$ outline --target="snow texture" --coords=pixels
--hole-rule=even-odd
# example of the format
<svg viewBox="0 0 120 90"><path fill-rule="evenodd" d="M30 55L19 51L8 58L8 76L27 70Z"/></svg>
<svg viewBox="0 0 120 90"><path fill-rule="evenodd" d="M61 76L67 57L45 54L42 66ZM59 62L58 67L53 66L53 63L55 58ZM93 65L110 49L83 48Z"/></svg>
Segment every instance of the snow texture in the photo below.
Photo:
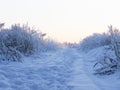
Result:
<svg viewBox="0 0 120 90"><path fill-rule="evenodd" d="M88 59L87 56L81 53L78 53L76 49L74 48L65 48L57 51L55 51L45 52L40 54L39 56L25 57L24 58L23 62L12 62L4 61L0 63L0 90L119 90L120 86L119 87L120 83L117 79L119 78L120 80L120 77L117 76L119 74L108 76L94 76L91 71L91 66L92 68L91 62L92 62L90 57L92 56L92 52L90 55L90 53L86 54L90 56ZM97 50L95 51L91 51L93 52L97 52ZM116 76L118 77L116 79L115 75Z"/></svg>
<svg viewBox="0 0 120 90"><path fill-rule="evenodd" d="M92 81L93 79L94 84L96 84L99 88L101 90L120 90L120 75L119 77L120 73L119 69L116 73L109 75L102 75L104 76L100 75L94 75L93 72L94 74L94 70L93 68L94 64L98 61L102 61L103 59L104 51L104 47L101 47L94 49L90 51L89 52L84 54L83 57L84 55L83 59L84 57L84 68L87 74L91 79ZM107 54L110 56L113 56L114 58L114 54L115 53L111 52Z"/></svg>

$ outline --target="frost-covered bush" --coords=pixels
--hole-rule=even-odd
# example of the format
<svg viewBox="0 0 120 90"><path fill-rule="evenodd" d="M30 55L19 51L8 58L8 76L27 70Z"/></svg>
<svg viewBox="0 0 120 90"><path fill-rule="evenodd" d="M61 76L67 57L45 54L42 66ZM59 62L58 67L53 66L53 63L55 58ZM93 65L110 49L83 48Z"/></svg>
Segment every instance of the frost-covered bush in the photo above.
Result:
<svg viewBox="0 0 120 90"><path fill-rule="evenodd" d="M118 61L117 63L117 58L115 54L114 50L113 50L108 46L106 46L100 49L103 49L99 51L98 49L98 55L94 56L96 57L96 62L93 67L94 71L95 71L94 74L107 75L114 73L117 69L117 65Z"/></svg>
<svg viewBox="0 0 120 90"><path fill-rule="evenodd" d="M0 59L3 60L8 60L19 61L21 59L22 55L28 55L32 54L38 50L40 51L40 49L44 47L43 44L44 46L44 42L43 38L45 34L41 33L37 33L35 30L30 28L26 25L21 26L19 25L12 25L11 28L7 29L1 29L0 32Z"/></svg>
<svg viewBox="0 0 120 90"><path fill-rule="evenodd" d="M87 37L81 41L79 46L78 47L79 49L85 52L95 48L103 46L108 45L111 43L110 40L110 36L109 35L105 33L101 34L96 33L92 35Z"/></svg>
<svg viewBox="0 0 120 90"><path fill-rule="evenodd" d="M59 43L49 39L46 39L45 42L44 47L45 49L43 50L47 51L51 51L56 50L60 48Z"/></svg>
<svg viewBox="0 0 120 90"><path fill-rule="evenodd" d="M96 69L95 70L95 74L111 74L115 72L116 70L120 69L120 31L117 29L113 29L111 25L109 28L109 32L111 43L107 48L104 48L103 54L103 58L102 56L100 61L96 61L98 62L93 66L96 67L98 68ZM100 63L101 67L98 66Z"/></svg>
<svg viewBox="0 0 120 90"><path fill-rule="evenodd" d="M75 43L66 42L62 44L65 46L63 47L75 48L79 47L78 46L78 45L75 41Z"/></svg>

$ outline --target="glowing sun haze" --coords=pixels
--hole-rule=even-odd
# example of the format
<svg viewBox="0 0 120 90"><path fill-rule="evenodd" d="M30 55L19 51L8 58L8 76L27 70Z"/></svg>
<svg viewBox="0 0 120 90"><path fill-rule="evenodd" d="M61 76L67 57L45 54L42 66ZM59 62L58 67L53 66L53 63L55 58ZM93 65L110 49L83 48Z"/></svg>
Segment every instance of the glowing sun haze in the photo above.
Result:
<svg viewBox="0 0 120 90"><path fill-rule="evenodd" d="M120 0L0 0L0 22L5 22L8 26L15 23L20 23L22 24L28 22L28 23L30 26L34 26L38 28L43 32L47 33L48 36L52 37L52 38L61 42L65 41L72 42L77 42L81 39L95 32L103 32L107 31L107 26L111 24L116 27L119 28L120 28Z"/></svg>

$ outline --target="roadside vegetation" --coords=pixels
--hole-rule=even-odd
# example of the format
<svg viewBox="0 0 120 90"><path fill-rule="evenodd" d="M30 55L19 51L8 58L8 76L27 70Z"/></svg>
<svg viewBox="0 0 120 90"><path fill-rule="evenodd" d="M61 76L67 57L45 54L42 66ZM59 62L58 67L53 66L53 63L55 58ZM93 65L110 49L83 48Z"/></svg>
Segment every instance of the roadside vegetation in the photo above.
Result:
<svg viewBox="0 0 120 90"><path fill-rule="evenodd" d="M120 69L120 33L119 29L114 28L111 26L107 27L109 28L108 32L106 33L99 34L97 33L87 37L80 42L78 49L86 53L92 51L90 50L96 49L97 51L97 48L103 48L102 51L99 51L99 50L94 54L100 53L98 54L100 55L97 57L96 55L93 56L96 58L96 62L94 62L93 68L95 72L94 74L106 75L107 73L107 75L115 73L116 71ZM98 59L99 56L100 57L99 60Z"/></svg>
<svg viewBox="0 0 120 90"><path fill-rule="evenodd" d="M22 57L25 56L29 56L37 53L44 52L52 50L56 50L58 47L57 43L49 39L48 41L48 39L44 39L44 38L46 35L47 34L40 32L36 32L38 31L34 29L29 27L28 25L23 25L17 24L13 25L12 24L10 28L4 28L4 24L2 24L4 23L0 24L0 61L22 61Z"/></svg>

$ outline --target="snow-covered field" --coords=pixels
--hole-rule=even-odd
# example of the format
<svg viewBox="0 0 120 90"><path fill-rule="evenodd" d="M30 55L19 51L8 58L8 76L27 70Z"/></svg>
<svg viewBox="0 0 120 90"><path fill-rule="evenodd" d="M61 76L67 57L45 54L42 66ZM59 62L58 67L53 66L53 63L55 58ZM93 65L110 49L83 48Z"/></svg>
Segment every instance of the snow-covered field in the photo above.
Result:
<svg viewBox="0 0 120 90"><path fill-rule="evenodd" d="M105 76L96 76L92 74L92 64L94 57L93 59L92 53L84 54L79 52L74 48L65 48L57 51L45 52L41 54L38 57L38 55L30 57L25 57L23 61L24 62L1 62L0 65L0 90L119 90L120 88L120 83L118 79L120 79L120 75L119 77L117 73L113 75ZM92 51L96 53L98 51ZM89 56L89 57L87 56L88 54Z"/></svg>

